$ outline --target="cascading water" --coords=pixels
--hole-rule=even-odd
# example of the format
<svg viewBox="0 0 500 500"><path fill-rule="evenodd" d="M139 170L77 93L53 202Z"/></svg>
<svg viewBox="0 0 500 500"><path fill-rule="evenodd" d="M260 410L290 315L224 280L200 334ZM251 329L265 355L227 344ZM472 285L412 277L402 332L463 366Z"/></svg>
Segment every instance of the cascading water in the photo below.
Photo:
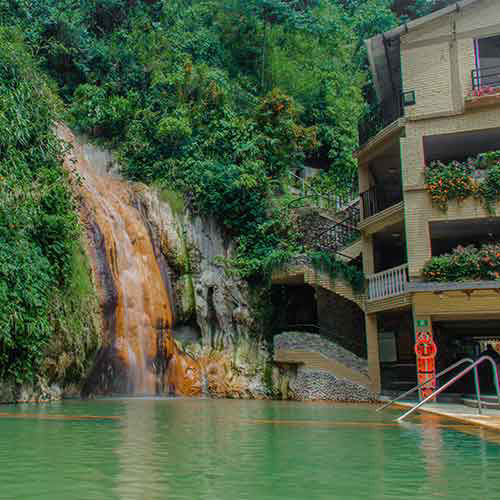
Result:
<svg viewBox="0 0 500 500"><path fill-rule="evenodd" d="M167 286L167 275L161 270L149 232L138 210L133 206L130 185L116 176L111 175L99 165L98 153L80 143L66 126L58 126L58 135L73 147L65 159L65 165L70 172L80 198L82 219L86 225L91 240L90 251L93 269L100 295L107 341L99 354L94 373L90 378L91 392L102 390L138 394L155 394L169 392L186 395L197 395L201 393L201 369L199 363L180 352L172 338L173 314Z"/></svg>

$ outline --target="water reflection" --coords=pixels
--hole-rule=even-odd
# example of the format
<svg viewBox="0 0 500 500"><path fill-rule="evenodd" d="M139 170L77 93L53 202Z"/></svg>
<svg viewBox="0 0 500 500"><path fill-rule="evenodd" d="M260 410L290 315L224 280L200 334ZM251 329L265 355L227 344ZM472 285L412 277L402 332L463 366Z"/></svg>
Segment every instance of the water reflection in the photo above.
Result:
<svg viewBox="0 0 500 500"><path fill-rule="evenodd" d="M118 498L125 500L135 500L155 497L157 485L160 479L157 469L151 459L156 432L156 424L154 416L155 408L155 402L151 400L139 400L125 406L125 413L122 417L122 425L120 429L121 442L115 451L117 455L119 467L119 472L116 477L114 489Z"/></svg>
<svg viewBox="0 0 500 500"><path fill-rule="evenodd" d="M442 455L443 449L443 430L440 419L433 416L429 415L421 429L421 449L426 467L427 473L427 480L432 491L438 491L441 495L446 497L448 489L447 485L449 481L443 466L443 459Z"/></svg>
<svg viewBox="0 0 500 500"><path fill-rule="evenodd" d="M59 500L146 499L260 500L345 499L395 499L446 498L455 499L500 498L496 490L500 480L500 446L481 430L437 419L413 419L404 425L394 424L395 414L377 415L371 407L324 405L307 405L282 402L130 399L122 400L65 403L55 407L8 408L6 413L52 415L52 419L0 419L0 449L10 451L0 455L0 498ZM114 416L120 420L95 420L73 419L77 415Z"/></svg>

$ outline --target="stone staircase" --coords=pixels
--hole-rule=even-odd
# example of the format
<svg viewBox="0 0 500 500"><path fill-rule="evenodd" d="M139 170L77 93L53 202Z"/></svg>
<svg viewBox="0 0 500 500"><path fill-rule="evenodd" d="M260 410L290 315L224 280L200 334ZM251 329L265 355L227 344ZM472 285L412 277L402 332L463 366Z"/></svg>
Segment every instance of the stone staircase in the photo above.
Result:
<svg viewBox="0 0 500 500"><path fill-rule="evenodd" d="M304 283L313 286L319 286L357 304L360 309L364 310L365 300L365 294L353 291L352 287L343 277L339 276L333 278L325 272L314 268L309 259L305 256L298 256L289 263L279 269L274 270L272 274L272 284Z"/></svg>
<svg viewBox="0 0 500 500"><path fill-rule="evenodd" d="M368 375L367 361L357 356L340 345L317 334L300 332L285 332L274 337L274 362L280 365L288 366L292 365L296 367L296 377L290 381L290 386L294 399L323 399L349 401L366 401L376 399L371 390L371 381Z"/></svg>

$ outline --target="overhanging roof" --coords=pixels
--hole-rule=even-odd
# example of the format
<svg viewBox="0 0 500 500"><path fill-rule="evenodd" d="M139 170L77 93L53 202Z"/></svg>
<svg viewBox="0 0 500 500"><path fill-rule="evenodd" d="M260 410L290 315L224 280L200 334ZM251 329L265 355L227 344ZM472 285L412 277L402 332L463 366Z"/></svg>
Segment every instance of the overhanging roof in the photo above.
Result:
<svg viewBox="0 0 500 500"><path fill-rule="evenodd" d="M421 17L404 24L386 32L375 36L365 41L367 47L369 62L377 95L380 101L390 98L394 93L393 73L399 60L399 40L401 35L409 32L437 19L470 6L481 0L463 0L458 1L447 7L438 10L426 16Z"/></svg>
<svg viewBox="0 0 500 500"><path fill-rule="evenodd" d="M458 1L450 5L425 16L420 17L386 32L383 34L387 38L399 37L401 34L406 33L423 25L433 21L439 18L461 10L481 0L461 0L463 1ZM383 35L378 35L371 39L378 37ZM366 41L372 40L370 39Z"/></svg>

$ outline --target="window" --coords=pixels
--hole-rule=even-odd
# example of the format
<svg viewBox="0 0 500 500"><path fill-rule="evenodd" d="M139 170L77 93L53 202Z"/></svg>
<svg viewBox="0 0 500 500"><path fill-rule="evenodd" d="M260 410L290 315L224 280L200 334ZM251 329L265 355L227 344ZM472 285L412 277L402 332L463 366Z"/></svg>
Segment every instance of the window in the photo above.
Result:
<svg viewBox="0 0 500 500"><path fill-rule="evenodd" d="M476 68L473 72L473 85L474 89L492 86L490 87L500 88L500 35L489 37L475 40L475 64Z"/></svg>

